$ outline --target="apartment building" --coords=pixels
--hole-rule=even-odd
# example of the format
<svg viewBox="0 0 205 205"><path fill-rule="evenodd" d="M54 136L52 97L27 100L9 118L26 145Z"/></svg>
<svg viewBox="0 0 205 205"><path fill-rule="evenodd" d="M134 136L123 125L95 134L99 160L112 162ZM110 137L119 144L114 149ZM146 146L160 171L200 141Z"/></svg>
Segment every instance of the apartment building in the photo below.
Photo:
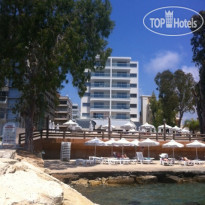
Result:
<svg viewBox="0 0 205 205"><path fill-rule="evenodd" d="M72 103L70 99L68 98L70 97L64 96L59 96L59 103L57 107L56 106L55 116L54 120L55 124L59 124L59 128L61 129L66 127L66 126L62 124L71 119L72 119Z"/></svg>
<svg viewBox="0 0 205 205"><path fill-rule="evenodd" d="M80 118L80 116L79 105L77 104L72 104L72 119L74 120Z"/></svg>
<svg viewBox="0 0 205 205"><path fill-rule="evenodd" d="M109 116L112 120L130 120L134 122L139 122L138 105L138 67L139 65L137 61L131 61L131 57L109 57L106 64L105 69L94 72L91 73L91 77L90 82L87 83L87 90L85 94L81 99L81 119L107 119Z"/></svg>
<svg viewBox="0 0 205 205"><path fill-rule="evenodd" d="M141 109L140 118L140 122L141 124L145 124L147 121L147 123L151 123L152 119L150 105L150 100L151 96L149 95L142 95L141 98Z"/></svg>

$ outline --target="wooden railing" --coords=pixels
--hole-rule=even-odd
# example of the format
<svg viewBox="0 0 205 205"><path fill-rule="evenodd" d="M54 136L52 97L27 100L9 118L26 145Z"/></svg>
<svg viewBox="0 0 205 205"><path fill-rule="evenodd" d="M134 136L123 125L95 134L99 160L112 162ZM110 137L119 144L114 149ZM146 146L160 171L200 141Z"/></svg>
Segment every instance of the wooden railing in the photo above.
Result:
<svg viewBox="0 0 205 205"><path fill-rule="evenodd" d="M71 131L51 130L43 130L39 131L34 131L33 134L33 140L42 139L52 139L56 138L67 139L72 138L72 139L76 138L83 139L88 139L96 137L103 139L108 139L112 138L119 139L123 138L130 139L135 139L142 140L147 138L154 139L157 141L165 141L173 139L180 141L205 140L205 134L167 134L164 137L164 133L158 133L138 132L112 132L108 133L107 131L98 130L90 131ZM20 135L19 133L19 145L24 144L25 142L25 133L21 133Z"/></svg>

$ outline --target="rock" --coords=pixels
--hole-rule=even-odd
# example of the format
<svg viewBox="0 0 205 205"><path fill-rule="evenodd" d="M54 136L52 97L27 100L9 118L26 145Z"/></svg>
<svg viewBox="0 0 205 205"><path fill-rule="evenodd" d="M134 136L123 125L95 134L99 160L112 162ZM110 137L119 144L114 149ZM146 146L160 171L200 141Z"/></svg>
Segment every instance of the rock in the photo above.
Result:
<svg viewBox="0 0 205 205"><path fill-rule="evenodd" d="M58 205L62 204L63 198L63 191L59 183L52 181L47 181L39 177L35 172L27 170L27 172L23 171L17 171L14 173L9 173L1 176L0 179L0 187L4 187L1 189L0 196L0 201L4 201L5 204L20 203L21 201L25 201L29 203L37 203L42 204L44 203L49 205L54 204Z"/></svg>
<svg viewBox="0 0 205 205"><path fill-rule="evenodd" d="M168 175L164 178L163 182L170 183L183 183L183 178L177 177L179 176Z"/></svg>
<svg viewBox="0 0 205 205"><path fill-rule="evenodd" d="M79 185L88 186L88 180L86 179L81 178L81 179L74 181L71 182L71 184L75 185Z"/></svg>
<svg viewBox="0 0 205 205"><path fill-rule="evenodd" d="M120 176L116 177L109 177L107 180L107 184L130 184L134 183L134 178L127 176Z"/></svg>
<svg viewBox="0 0 205 205"><path fill-rule="evenodd" d="M103 177L102 178L101 180L102 184L106 184L107 182L107 178Z"/></svg>
<svg viewBox="0 0 205 205"><path fill-rule="evenodd" d="M146 176L138 176L135 178L136 182L136 183L140 184L144 184L157 183L158 180L156 176L148 175Z"/></svg>
<svg viewBox="0 0 205 205"><path fill-rule="evenodd" d="M94 186L101 185L102 183L102 181L98 180L90 180L88 181L89 185Z"/></svg>
<svg viewBox="0 0 205 205"><path fill-rule="evenodd" d="M201 176L196 176L192 179L197 182L204 183L205 181L205 175L199 175Z"/></svg>
<svg viewBox="0 0 205 205"><path fill-rule="evenodd" d="M73 189L69 186L65 184L62 185L64 192L64 196L63 205L94 205L93 203L81 194L74 189Z"/></svg>

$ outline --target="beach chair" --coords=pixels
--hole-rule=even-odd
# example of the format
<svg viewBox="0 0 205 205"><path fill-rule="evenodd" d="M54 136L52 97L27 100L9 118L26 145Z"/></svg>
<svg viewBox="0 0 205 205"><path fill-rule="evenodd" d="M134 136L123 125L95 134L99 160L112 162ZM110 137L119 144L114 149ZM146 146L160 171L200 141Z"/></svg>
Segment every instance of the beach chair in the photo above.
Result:
<svg viewBox="0 0 205 205"><path fill-rule="evenodd" d="M193 166L194 165L194 161L190 160L185 157L182 157L180 161L181 163L181 165L188 166Z"/></svg>
<svg viewBox="0 0 205 205"><path fill-rule="evenodd" d="M137 161L141 163L141 164L146 163L148 164L153 163L152 159L148 158L144 158L143 155L143 153L141 152L136 152L137 157Z"/></svg>

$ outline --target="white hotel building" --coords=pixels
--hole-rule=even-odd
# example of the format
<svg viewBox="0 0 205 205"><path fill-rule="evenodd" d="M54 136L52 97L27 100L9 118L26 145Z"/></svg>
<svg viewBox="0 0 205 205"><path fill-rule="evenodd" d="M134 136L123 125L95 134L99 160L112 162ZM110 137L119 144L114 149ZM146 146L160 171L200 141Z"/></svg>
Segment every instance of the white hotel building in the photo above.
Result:
<svg viewBox="0 0 205 205"><path fill-rule="evenodd" d="M85 94L81 99L81 119L92 119L96 121L103 120L107 123L107 119L110 115L112 121L126 121L139 122L138 101L139 94L138 93L138 61L131 61L131 57L109 57L106 64L105 69L91 73L91 77L90 82L87 83L87 90Z"/></svg>

